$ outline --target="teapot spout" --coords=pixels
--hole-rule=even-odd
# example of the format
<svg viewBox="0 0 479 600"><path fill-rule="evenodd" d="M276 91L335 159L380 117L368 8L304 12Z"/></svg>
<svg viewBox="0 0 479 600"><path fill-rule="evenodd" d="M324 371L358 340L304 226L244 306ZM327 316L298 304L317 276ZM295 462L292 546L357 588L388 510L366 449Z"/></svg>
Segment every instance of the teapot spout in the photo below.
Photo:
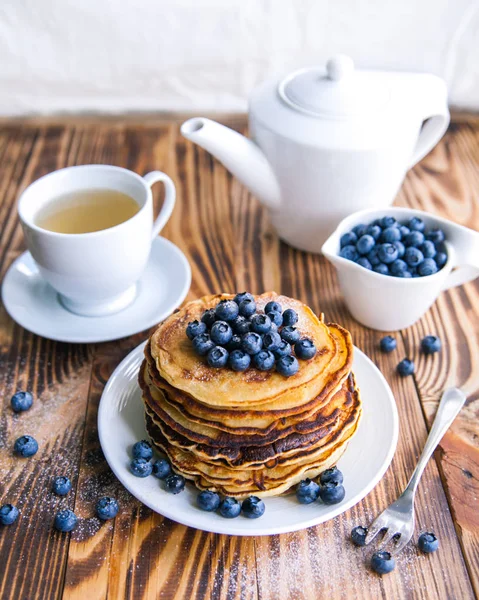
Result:
<svg viewBox="0 0 479 600"><path fill-rule="evenodd" d="M270 209L278 208L280 203L280 192L278 183L269 162L258 146L251 140L233 130L207 118L192 118L183 123L181 130L182 135L205 149L215 157L234 175L259 199Z"/></svg>

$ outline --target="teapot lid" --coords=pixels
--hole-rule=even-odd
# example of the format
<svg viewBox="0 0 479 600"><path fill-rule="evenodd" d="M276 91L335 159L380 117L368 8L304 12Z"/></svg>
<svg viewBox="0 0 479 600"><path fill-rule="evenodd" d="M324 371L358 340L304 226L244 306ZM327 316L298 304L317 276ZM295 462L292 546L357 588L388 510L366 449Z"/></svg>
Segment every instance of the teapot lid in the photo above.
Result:
<svg viewBox="0 0 479 600"><path fill-rule="evenodd" d="M389 101L389 87L382 82L378 73L355 70L353 61L350 57L343 55L338 55L327 61L326 68L320 67L304 68L289 75L278 85L278 92L283 101L294 109L310 116L337 118L345 118L373 112L378 110Z"/></svg>

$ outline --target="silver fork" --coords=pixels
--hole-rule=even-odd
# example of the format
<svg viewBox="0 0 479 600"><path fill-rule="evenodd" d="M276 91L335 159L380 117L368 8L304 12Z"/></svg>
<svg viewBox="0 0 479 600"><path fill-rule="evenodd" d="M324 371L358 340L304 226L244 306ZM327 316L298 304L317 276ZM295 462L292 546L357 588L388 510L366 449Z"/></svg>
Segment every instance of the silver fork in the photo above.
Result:
<svg viewBox="0 0 479 600"><path fill-rule="evenodd" d="M393 549L391 554L397 554L404 548L413 536L415 524L414 507L414 500L417 487L425 467L434 450L466 401L466 397L462 391L457 388L450 388L445 391L441 398L435 418L421 456L404 492L372 522L368 529L369 530L364 543L369 544L382 530L386 530L380 546L384 548L395 536L397 542Z"/></svg>

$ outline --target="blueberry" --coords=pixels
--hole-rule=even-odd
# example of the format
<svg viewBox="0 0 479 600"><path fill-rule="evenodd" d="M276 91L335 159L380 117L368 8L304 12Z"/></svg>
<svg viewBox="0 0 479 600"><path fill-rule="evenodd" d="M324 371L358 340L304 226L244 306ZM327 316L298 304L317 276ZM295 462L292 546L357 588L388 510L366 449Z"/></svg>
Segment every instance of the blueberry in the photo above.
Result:
<svg viewBox="0 0 479 600"><path fill-rule="evenodd" d="M341 471L335 466L328 469L321 473L320 478L320 484L323 485L333 482L334 483L342 484L344 479Z"/></svg>
<svg viewBox="0 0 479 600"><path fill-rule="evenodd" d="M389 264L395 261L398 257L398 251L396 247L392 244L388 243L384 243L379 246L378 255L379 258L382 263Z"/></svg>
<svg viewBox="0 0 479 600"><path fill-rule="evenodd" d="M15 522L19 515L19 511L14 505L10 504L6 504L0 507L0 524L5 525L10 525Z"/></svg>
<svg viewBox="0 0 479 600"><path fill-rule="evenodd" d="M428 355L441 351L441 343L440 339L436 336L428 335L421 340L421 349L423 353Z"/></svg>
<svg viewBox="0 0 479 600"><path fill-rule="evenodd" d="M404 270L406 271L402 271L397 275L395 276L402 278L411 278L414 276L408 271L410 270Z"/></svg>
<svg viewBox="0 0 479 600"><path fill-rule="evenodd" d="M131 461L130 465L130 469L131 473L137 477L144 478L148 476L152 473L152 464L147 460L143 458L136 458Z"/></svg>
<svg viewBox="0 0 479 600"><path fill-rule="evenodd" d="M227 518L234 518L238 517L241 511L241 504L235 498L229 497L225 497L221 502L219 506L219 512L222 517Z"/></svg>
<svg viewBox="0 0 479 600"><path fill-rule="evenodd" d="M281 345L282 341L280 334L276 332L268 332L263 337L263 348L266 350L273 351L277 349Z"/></svg>
<svg viewBox="0 0 479 600"><path fill-rule="evenodd" d="M394 226L392 227L388 227L383 230L380 237L380 241L383 243L392 243L401 240L401 234L399 228Z"/></svg>
<svg viewBox="0 0 479 600"><path fill-rule="evenodd" d="M283 341L282 339L280 344L273 352L276 358L280 358L284 356L291 355L292 353L292 349L290 344L284 340Z"/></svg>
<svg viewBox="0 0 479 600"><path fill-rule="evenodd" d="M251 293L245 292L241 292L243 293L238 293L234 298L234 302L240 305L241 302L246 299L254 301L254 297Z"/></svg>
<svg viewBox="0 0 479 600"><path fill-rule="evenodd" d="M377 573L381 575L387 574L394 570L395 566L395 559L389 552L385 551L377 551L372 555L371 560L371 568Z"/></svg>
<svg viewBox="0 0 479 600"><path fill-rule="evenodd" d="M437 266L439 269L443 267L446 264L447 260L447 254L444 252L437 252L435 257L435 261Z"/></svg>
<svg viewBox="0 0 479 600"><path fill-rule="evenodd" d="M266 304L264 311L266 314L270 312L277 312L282 313L282 307L278 302L274 301L271 301Z"/></svg>
<svg viewBox="0 0 479 600"><path fill-rule="evenodd" d="M413 217L408 221L408 226L411 231L414 231L423 232L425 228L425 225L422 219L418 217Z"/></svg>
<svg viewBox="0 0 479 600"><path fill-rule="evenodd" d="M420 246L420 250L423 254L425 258L433 258L436 254L436 248L433 242L427 240Z"/></svg>
<svg viewBox="0 0 479 600"><path fill-rule="evenodd" d="M319 496L320 486L314 481L308 478L300 482L296 487L296 496L299 503L304 504L309 504L317 500Z"/></svg>
<svg viewBox="0 0 479 600"><path fill-rule="evenodd" d="M198 335L202 334L207 332L207 328L206 324L202 321L195 320L187 324L186 333L187 337L191 340Z"/></svg>
<svg viewBox="0 0 479 600"><path fill-rule="evenodd" d="M442 243L445 239L445 236L444 231L438 228L433 228L426 233L426 239L436 244Z"/></svg>
<svg viewBox="0 0 479 600"><path fill-rule="evenodd" d="M225 321L216 321L211 329L210 334L211 339L215 344L224 346L232 339L233 333L231 326Z"/></svg>
<svg viewBox="0 0 479 600"><path fill-rule="evenodd" d="M241 336L250 331L251 331L251 325L250 320L240 315L236 320L232 323L233 329L237 334Z"/></svg>
<svg viewBox="0 0 479 600"><path fill-rule="evenodd" d="M339 256L348 260L356 261L359 256L359 254L356 248L356 246L350 245L349 245L342 248L339 253Z"/></svg>
<svg viewBox="0 0 479 600"><path fill-rule="evenodd" d="M404 256L405 252L405 248L404 244L400 241L395 241L394 243L393 241L393 246L397 249L398 253L398 258L402 258Z"/></svg>
<svg viewBox="0 0 479 600"><path fill-rule="evenodd" d="M405 236L403 240L404 243L406 247L418 247L422 245L424 241L424 235L419 231L411 231L411 233Z"/></svg>
<svg viewBox="0 0 479 600"><path fill-rule="evenodd" d="M210 350L207 356L207 361L209 365L214 368L221 368L226 366L228 361L229 355L228 351L224 347L220 346L217 346Z"/></svg>
<svg viewBox="0 0 479 600"><path fill-rule="evenodd" d="M315 346L312 340L308 338L304 338L295 343L294 347L295 353L297 357L302 360L308 360L314 357L317 351Z"/></svg>
<svg viewBox="0 0 479 600"><path fill-rule="evenodd" d="M399 230L401 234L401 239L402 239L407 235L409 234L411 230L407 226L403 225L399 225Z"/></svg>
<svg viewBox="0 0 479 600"><path fill-rule="evenodd" d="M437 538L434 533L430 532L425 532L420 535L418 541L418 546L422 553L431 553L436 551L439 547L439 542Z"/></svg>
<svg viewBox="0 0 479 600"><path fill-rule="evenodd" d="M201 317L201 321L205 324L208 329L212 329L211 328L216 320L215 311L216 310L212 308L205 311Z"/></svg>
<svg viewBox="0 0 479 600"><path fill-rule="evenodd" d="M231 339L226 346L227 351L230 353L234 350L241 349L241 336L236 334L234 334Z"/></svg>
<svg viewBox="0 0 479 600"><path fill-rule="evenodd" d="M12 396L11 400L11 404L13 411L17 413L25 411L31 408L33 401L33 397L31 393L23 391L18 391Z"/></svg>
<svg viewBox="0 0 479 600"><path fill-rule="evenodd" d="M389 274L389 270L388 266L383 263L379 263L379 264L373 267L373 271L383 275L387 275Z"/></svg>
<svg viewBox="0 0 479 600"><path fill-rule="evenodd" d="M367 258L370 263L373 267L380 264L380 260L378 256L378 252L379 248L380 247L376 246L368 253Z"/></svg>
<svg viewBox="0 0 479 600"><path fill-rule="evenodd" d="M380 219L380 226L384 229L396 226L398 225L396 220L394 217L390 216L386 216Z"/></svg>
<svg viewBox="0 0 479 600"><path fill-rule="evenodd" d="M372 265L368 259L368 258L364 256L360 256L355 263L369 270L372 270Z"/></svg>
<svg viewBox="0 0 479 600"><path fill-rule="evenodd" d="M367 234L361 236L356 244L356 249L360 255L364 255L368 254L372 249L375 245L375 241L373 237Z"/></svg>
<svg viewBox="0 0 479 600"><path fill-rule="evenodd" d="M364 235L366 233L367 227L365 224L359 224L352 228L352 232L356 235L358 239Z"/></svg>
<svg viewBox="0 0 479 600"><path fill-rule="evenodd" d="M415 367L413 361L409 360L410 359L404 358L397 366L397 373L403 377L405 377L413 374L415 370Z"/></svg>
<svg viewBox="0 0 479 600"><path fill-rule="evenodd" d="M152 466L152 472L155 477L162 480L169 476L171 473L171 467L168 461L163 458L159 458Z"/></svg>
<svg viewBox="0 0 479 600"><path fill-rule="evenodd" d="M36 454L38 450L38 444L36 440L32 436L28 435L24 435L17 439L14 444L14 453L24 458L32 456Z"/></svg>
<svg viewBox="0 0 479 600"><path fill-rule="evenodd" d="M368 532L367 528L360 526L356 526L351 532L351 540L357 547L362 547L366 545L366 537Z"/></svg>
<svg viewBox="0 0 479 600"><path fill-rule="evenodd" d="M280 333L281 338L287 342L291 344L295 344L300 339L301 335L300 331L296 327L288 326L287 327L283 327Z"/></svg>
<svg viewBox="0 0 479 600"><path fill-rule="evenodd" d="M298 314L292 309L288 309L283 312L283 324L285 327L289 327L295 325L298 321Z"/></svg>
<svg viewBox="0 0 479 600"><path fill-rule="evenodd" d="M408 247L405 252L404 259L408 266L413 267L417 267L424 259L422 252L418 248L412 247Z"/></svg>
<svg viewBox="0 0 479 600"><path fill-rule="evenodd" d="M380 342L380 348L382 352L387 353L391 352L396 349L397 345L397 342L395 338L389 335L384 337L383 337Z"/></svg>
<svg viewBox="0 0 479 600"><path fill-rule="evenodd" d="M272 320L271 325L270 332L273 333L277 333L279 332L279 328ZM270 315L274 314L276 315L280 313L270 313Z"/></svg>
<svg viewBox="0 0 479 600"><path fill-rule="evenodd" d="M390 267L390 271L391 275L399 277L404 273L407 272L408 266L406 262L398 258L397 260L392 263Z"/></svg>
<svg viewBox="0 0 479 600"><path fill-rule="evenodd" d="M276 370L282 375L287 377L295 375L299 369L299 364L295 356L290 355L286 355L279 358L276 362Z"/></svg>
<svg viewBox="0 0 479 600"><path fill-rule="evenodd" d="M70 491L72 487L71 481L68 477L64 476L58 476L53 479L52 490L55 494L59 496L63 496L67 495Z"/></svg>
<svg viewBox="0 0 479 600"><path fill-rule="evenodd" d="M54 525L56 529L62 532L67 532L72 531L75 527L77 523L77 518L74 512L68 509L60 510L55 516Z"/></svg>
<svg viewBox="0 0 479 600"><path fill-rule="evenodd" d="M250 366L251 360L250 355L241 349L237 349L232 351L229 356L228 364L232 370L237 372L244 371Z"/></svg>
<svg viewBox="0 0 479 600"><path fill-rule="evenodd" d="M438 270L436 262L431 258L426 258L418 265L417 270L418 274L422 277L431 275L437 272Z"/></svg>
<svg viewBox="0 0 479 600"><path fill-rule="evenodd" d="M376 241L378 240L380 236L382 231L380 226L372 224L368 226L366 230L366 234L371 236Z"/></svg>
<svg viewBox="0 0 479 600"><path fill-rule="evenodd" d="M215 311L216 319L220 321L232 321L238 316L239 312L239 307L237 303L232 300L221 300L216 307Z"/></svg>
<svg viewBox="0 0 479 600"><path fill-rule="evenodd" d="M267 371L272 369L275 364L275 356L271 351L267 350L262 350L253 356L253 361L256 368L263 371Z"/></svg>
<svg viewBox="0 0 479 600"><path fill-rule="evenodd" d="M251 328L253 332L260 334L264 334L271 330L271 319L267 315L258 313L252 316L250 320L251 322Z"/></svg>
<svg viewBox="0 0 479 600"><path fill-rule="evenodd" d="M166 491L175 495L179 493L184 490L185 486L185 479L182 475L176 474L172 474L165 478L165 487Z"/></svg>
<svg viewBox="0 0 479 600"><path fill-rule="evenodd" d="M114 498L105 496L101 498L96 505L96 514L98 518L105 521L111 519L115 518L118 513L119 509L118 502Z"/></svg>
<svg viewBox="0 0 479 600"><path fill-rule="evenodd" d="M265 510L265 505L263 501L259 498L255 496L250 496L243 501L241 506L244 516L251 519L255 519L260 517L264 514Z"/></svg>
<svg viewBox="0 0 479 600"><path fill-rule="evenodd" d="M212 491L206 490L199 493L197 497L197 504L199 508L205 511L210 512L214 511L219 508L220 502L220 497L217 493Z"/></svg>
<svg viewBox="0 0 479 600"><path fill-rule="evenodd" d="M272 323L278 327L281 327L283 324L283 317L281 312L275 311L271 311L266 313L270 319Z"/></svg>
<svg viewBox="0 0 479 600"><path fill-rule="evenodd" d="M345 490L342 484L332 481L327 483L326 483L320 487L319 496L323 503L329 505L340 503L344 499L345 495Z"/></svg>
<svg viewBox="0 0 479 600"><path fill-rule="evenodd" d="M137 442L133 445L132 450L132 454L133 458L143 458L147 460L151 459L153 455L153 451L150 443L145 440Z"/></svg>
<svg viewBox="0 0 479 600"><path fill-rule="evenodd" d="M196 353L201 356L205 356L211 349L215 347L214 342L210 338L209 334L201 334L195 337L192 342L193 347Z"/></svg>
<svg viewBox="0 0 479 600"><path fill-rule="evenodd" d="M340 239L340 248L342 248L349 245L354 245L357 241L357 235L353 232L348 232L344 234L343 234Z"/></svg>
<svg viewBox="0 0 479 600"><path fill-rule="evenodd" d="M256 304L254 300L255 299L248 298L244 298L246 299L242 300L239 306L239 314L247 318L248 318L253 315L256 311Z"/></svg>
<svg viewBox="0 0 479 600"><path fill-rule="evenodd" d="M262 337L258 333L252 332L248 332L242 336L242 350L248 354L253 355L259 352L262 348Z"/></svg>

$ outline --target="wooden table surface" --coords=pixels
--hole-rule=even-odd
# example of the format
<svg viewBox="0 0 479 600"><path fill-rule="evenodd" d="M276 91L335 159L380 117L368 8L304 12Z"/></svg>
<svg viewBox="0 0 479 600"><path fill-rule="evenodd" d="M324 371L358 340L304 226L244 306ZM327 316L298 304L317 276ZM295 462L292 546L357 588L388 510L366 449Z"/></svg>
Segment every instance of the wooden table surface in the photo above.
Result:
<svg viewBox="0 0 479 600"><path fill-rule="evenodd" d="M479 282L447 291L416 325L397 334L398 350L388 356L377 352L381 333L359 326L348 313L340 295L334 270L322 257L294 250L278 240L264 209L216 160L180 137L178 123L167 121L138 122L112 119L106 120L47 122L3 122L0 126L0 245L2 274L25 247L15 208L19 192L39 176L70 164L103 163L123 166L142 174L155 168L167 171L177 184L178 203L163 235L182 248L192 265L193 281L188 300L211 292L245 290L257 293L271 289L301 299L318 312L350 329L355 343L374 360L393 388L400 415L400 437L395 457L383 480L362 502L336 519L319 526L287 535L247 538L211 534L180 526L145 508L120 486L102 456L96 426L98 405L104 384L119 361L148 335L148 331L111 343L84 345L57 343L32 335L13 322L0 308L0 359L3 408L0 425L0 502L15 502L22 512L17 524L0 529L0 598L13 600L38 598L119 599L123 598L248 599L375 599L425 598L466 599L479 595ZM366 524L402 490L422 448L442 390L451 385L463 387L469 400L426 469L416 498L417 531L432 530L440 537L440 550L432 556L421 556L412 543L400 557L395 572L382 578L367 570L365 561L371 552L353 548L347 537L354 524ZM408 174L396 204L424 209L479 230L479 122L454 122L440 145ZM116 519L101 526L94 516L95 499L105 494L117 497L122 507ZM52 529L53 515L59 506L73 508L81 520L73 534L62 534ZM25 461L11 457L14 439L25 433L35 435L41 447L36 456ZM29 389L36 398L29 412L14 416L8 401L16 389ZM58 499L49 492L53 475L69 474L74 487L67 499ZM438 334L444 343L442 353L426 358L418 352L419 341L427 334ZM407 355L417 363L415 376L401 379L394 373L397 362ZM233 127L245 132L243 119L232 119Z"/></svg>

